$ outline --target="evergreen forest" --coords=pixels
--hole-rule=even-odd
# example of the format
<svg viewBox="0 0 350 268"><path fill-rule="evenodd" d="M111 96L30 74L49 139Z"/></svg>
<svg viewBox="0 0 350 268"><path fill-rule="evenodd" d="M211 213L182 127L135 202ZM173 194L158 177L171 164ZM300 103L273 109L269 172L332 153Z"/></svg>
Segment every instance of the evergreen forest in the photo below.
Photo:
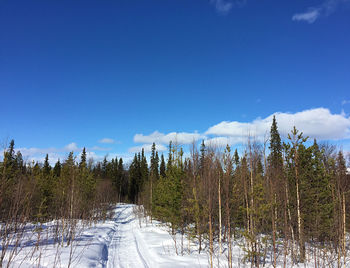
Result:
<svg viewBox="0 0 350 268"><path fill-rule="evenodd" d="M198 251L209 250L211 267L214 261L214 245L227 245L228 256L232 255L231 241L243 238L248 242L245 248L247 261L256 267L263 266L267 255L272 256L272 264L276 267L276 259L290 256L294 263L304 263L310 254L308 249L331 252L337 256L338 267L343 265L349 250L347 238L350 225L349 217L350 207L350 175L347 168L347 157L342 150L331 144L311 140L294 127L285 139L280 136L277 123L274 117L268 138L262 142L249 137L243 147L235 148L228 146L222 148L201 142L192 144L185 154L183 148L174 141L170 142L167 154L160 154L153 143L151 154L146 156L144 151L135 154L131 163L124 163L122 157L96 162L87 158L86 149L77 157L72 151L67 158L50 166L48 154L43 163L24 161L20 151L16 151L13 139L7 147L0 163L0 211L2 252L10 243L7 238L11 231L28 222L41 223L54 220L62 220L65 244L73 239L71 221L80 219L93 221L106 218L113 204L120 202L142 205L148 218L167 223L172 234L182 234L198 244ZM234 262L229 257L227 264L231 268Z"/></svg>

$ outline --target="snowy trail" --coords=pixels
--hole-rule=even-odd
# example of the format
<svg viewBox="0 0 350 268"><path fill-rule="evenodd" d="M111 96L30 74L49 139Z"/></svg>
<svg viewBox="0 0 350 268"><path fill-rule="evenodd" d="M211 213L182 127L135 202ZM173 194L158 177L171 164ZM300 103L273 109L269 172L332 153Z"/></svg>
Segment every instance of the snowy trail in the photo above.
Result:
<svg viewBox="0 0 350 268"><path fill-rule="evenodd" d="M131 204L118 204L114 209L114 217L109 220L98 222L92 225L83 225L79 223L77 228L78 232L73 247L67 246L60 247L57 243L53 243L55 235L56 222L49 222L45 224L42 232L43 242L37 247L35 225L29 226L21 244L22 248L9 266L14 268L57 267L87 268L91 267L112 268L197 268L210 267L208 250L198 253L198 243L188 240L179 233L171 237L169 227L162 223L155 220L150 223L149 218L143 217L139 212L137 217L133 212L137 207ZM245 253L240 244L243 243L239 240L233 246L233 267L251 267L249 263L243 263ZM222 255L214 254L214 267L227 267L227 250L224 250ZM277 267L283 267L285 261L280 256ZM311 262L301 266L306 267L315 267ZM271 258L265 267L272 267ZM288 259L287 267L294 266ZM216 252L218 252L218 245L214 244ZM330 266L326 262L322 266ZM294 267L302 267L297 265Z"/></svg>
<svg viewBox="0 0 350 268"><path fill-rule="evenodd" d="M104 248L102 257L104 261L102 266L107 268L118 267L122 268L135 267L142 267L149 268L154 266L150 261L148 249L138 232L139 232L135 217L133 211L133 205L118 205L116 209L116 215L114 219L114 227L109 234L110 239L108 245Z"/></svg>

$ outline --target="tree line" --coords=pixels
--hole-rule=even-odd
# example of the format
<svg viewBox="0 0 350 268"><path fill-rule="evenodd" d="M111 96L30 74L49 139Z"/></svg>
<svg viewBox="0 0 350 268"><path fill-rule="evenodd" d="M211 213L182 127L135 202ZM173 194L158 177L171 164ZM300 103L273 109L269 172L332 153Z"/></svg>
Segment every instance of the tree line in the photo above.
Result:
<svg viewBox="0 0 350 268"><path fill-rule="evenodd" d="M319 264L322 253L324 259L332 255L331 263L346 267L346 262L348 243L346 239L349 226L349 176L343 152L328 144L320 144L315 140L308 142L308 138L294 127L285 141L281 139L275 118L273 118L269 138L260 143L249 137L244 150L239 154L237 149L233 150L227 145L224 150L206 145L203 140L198 150L196 143L192 145L190 156L185 158L181 147L170 143L168 158L166 164L163 156L159 159L154 144L150 159L150 168L146 168L147 162L143 163L143 156L135 158L130 168L139 167L139 174L130 173L130 179L138 184L134 201L143 204L150 217L169 223L173 234L180 233L197 242L199 253L203 250L204 242L210 254L210 265L213 266L214 245L219 245L218 253L222 253L223 243L227 248L227 265L232 268L232 239L244 238L246 242L244 246L245 258L254 267L264 266L268 255L272 256L271 264L276 267L278 261L287 267L287 256L295 263L301 263L312 260Z"/></svg>
<svg viewBox="0 0 350 268"><path fill-rule="evenodd" d="M68 244L72 236L69 225L69 219L98 219L105 218L111 205L117 202L128 202L143 205L149 218L167 222L173 235L180 233L198 244L199 253L205 249L209 251L210 265L213 266L215 245L219 245L219 255L226 246L227 266L232 267L232 241L243 237L246 242L244 248L246 261L257 267L264 265L268 255L272 256L272 263L275 268L279 259L286 266L288 255L294 263L305 262L308 257L308 248L321 251L325 249L334 255L339 266L346 266L347 246L346 236L349 225L349 175L347 171L346 161L342 151L329 144L320 144L315 140L310 143L304 135L294 127L285 141L281 139L275 118L273 118L269 138L260 143L250 136L242 153L228 145L223 149L208 145L204 141L198 146L194 142L190 149L190 154L186 157L181 147L170 142L167 158L159 156L154 143L148 162L144 150L135 155L130 165L126 168L122 158L95 162L87 159L85 147L78 160L71 151L63 163L59 161L51 168L47 154L44 163L25 163L20 152L15 150L14 141L11 141L0 164L0 214L2 250L6 249L10 232L17 229L18 223L41 222L60 219L62 231L56 238ZM319 255L314 254L315 262Z"/></svg>

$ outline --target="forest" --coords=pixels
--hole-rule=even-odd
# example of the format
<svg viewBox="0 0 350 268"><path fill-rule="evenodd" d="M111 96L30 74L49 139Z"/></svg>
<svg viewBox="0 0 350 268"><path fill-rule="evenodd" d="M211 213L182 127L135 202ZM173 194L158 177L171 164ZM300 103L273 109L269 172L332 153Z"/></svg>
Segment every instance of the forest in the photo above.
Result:
<svg viewBox="0 0 350 268"><path fill-rule="evenodd" d="M87 220L91 222L108 217L108 211L113 204L120 202L142 205L148 217L168 224L172 234L182 234L198 244L198 251L208 250L212 268L214 260L214 245L218 245L221 252L225 244L228 252L227 267L233 267L232 252L232 241L243 238L247 241L245 248L246 260L256 267L264 266L267 254L272 256L271 264L276 268L276 260L282 256L286 265L288 255L294 263L304 263L307 258L318 258L325 252L333 254L338 267L346 266L346 260L349 248L348 241L350 195L350 177L346 162L347 157L341 149L328 143L319 143L304 136L302 132L294 127L284 141L280 136L276 119L273 118L269 135L264 141L258 141L253 137L248 137L244 147L232 148L228 145L224 148L202 142L192 144L187 154L176 141L170 142L168 155L159 154L154 143L149 157L143 150L135 155L131 163L126 164L119 158L98 162L88 159L85 148L77 157L72 151L64 161L50 165L47 154L44 163L24 161L20 151L16 151L13 139L5 150L0 165L0 237L1 247L0 264L11 244L17 241L11 234L20 232L27 223L42 223L54 220L58 222L55 240L62 245L74 240L75 220Z"/></svg>

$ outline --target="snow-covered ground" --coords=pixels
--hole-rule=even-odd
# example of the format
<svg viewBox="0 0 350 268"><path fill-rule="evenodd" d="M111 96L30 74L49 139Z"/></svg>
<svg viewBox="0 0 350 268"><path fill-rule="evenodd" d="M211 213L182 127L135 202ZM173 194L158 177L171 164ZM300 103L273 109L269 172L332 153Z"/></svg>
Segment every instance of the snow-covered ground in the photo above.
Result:
<svg viewBox="0 0 350 268"><path fill-rule="evenodd" d="M162 226L156 221L146 223L145 217L137 217L136 206L129 204L118 204L115 209L113 219L82 228L78 227L76 237L73 243L69 246L60 247L50 236L54 231L50 229L54 224L48 223L42 226L40 232L34 230L29 228L11 262L9 267L100 267L107 268L118 267L122 268L133 267L147 267L151 268L156 267L208 267L208 255L204 253L200 255L194 254L181 256L176 254L173 238L168 234L166 226ZM40 236L41 243L37 244L39 232Z"/></svg>
<svg viewBox="0 0 350 268"><path fill-rule="evenodd" d="M10 267L100 267L104 268L121 267L136 267L160 268L185 267L209 267L209 261L208 250L204 250L198 255L197 245L178 234L174 237L169 234L168 227L156 221L150 223L142 214L138 206L127 204L119 204L115 207L113 219L82 228L81 223L77 225L76 236L73 245L62 247L53 242L52 236L54 223L47 223L40 228L40 232L29 228L11 262ZM233 267L250 267L250 263L243 264L244 252L243 248L239 241L235 241L233 248ZM223 248L223 253L218 257L218 248L216 244L213 261L215 267L227 267L227 249ZM283 266L283 256L279 256L279 267ZM267 262L265 267L271 267L271 263ZM39 233L41 243L37 243ZM287 267L291 267L291 263L287 263ZM310 261L309 266L315 267ZM299 267L306 267L302 263ZM267 260L272 259L268 255Z"/></svg>

